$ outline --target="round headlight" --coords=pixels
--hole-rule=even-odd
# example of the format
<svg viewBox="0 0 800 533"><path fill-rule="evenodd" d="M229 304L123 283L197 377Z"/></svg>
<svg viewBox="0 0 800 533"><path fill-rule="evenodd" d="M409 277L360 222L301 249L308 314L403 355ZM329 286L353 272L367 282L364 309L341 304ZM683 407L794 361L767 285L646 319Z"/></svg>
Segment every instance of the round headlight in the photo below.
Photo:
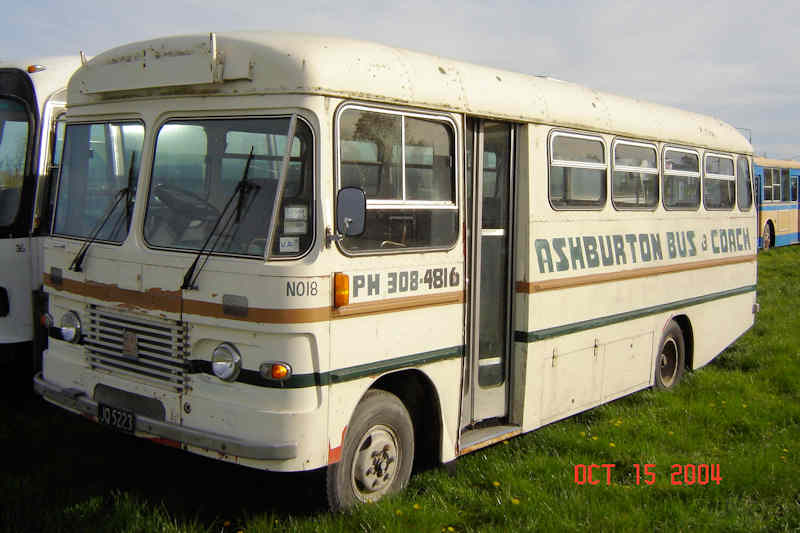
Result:
<svg viewBox="0 0 800 533"><path fill-rule="evenodd" d="M69 311L61 317L60 324L61 338L66 341L73 343L79 342L81 334L81 322L78 314L74 311Z"/></svg>
<svg viewBox="0 0 800 533"><path fill-rule="evenodd" d="M227 381L235 381L239 374L241 369L241 357L237 349L231 343L223 343L216 347L212 354L212 370L215 375L221 379Z"/></svg>

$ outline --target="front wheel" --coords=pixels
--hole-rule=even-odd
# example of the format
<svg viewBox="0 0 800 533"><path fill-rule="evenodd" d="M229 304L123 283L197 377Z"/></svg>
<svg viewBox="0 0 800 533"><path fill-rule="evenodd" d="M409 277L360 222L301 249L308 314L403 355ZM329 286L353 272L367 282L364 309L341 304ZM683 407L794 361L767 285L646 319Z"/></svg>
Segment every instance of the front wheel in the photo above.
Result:
<svg viewBox="0 0 800 533"><path fill-rule="evenodd" d="M655 388L665 390L674 388L679 382L684 372L685 356L685 345L683 333L680 327L675 321L671 321L665 331L661 341L659 351L656 359L656 363L654 384Z"/></svg>
<svg viewBox="0 0 800 533"><path fill-rule="evenodd" d="M406 486L410 477L414 454L414 433L412 421L404 405L394 394L378 389L367 392L355 410L343 442L341 460L327 468L327 490L328 502L332 510L347 509L358 503L374 502L386 495L400 491Z"/></svg>

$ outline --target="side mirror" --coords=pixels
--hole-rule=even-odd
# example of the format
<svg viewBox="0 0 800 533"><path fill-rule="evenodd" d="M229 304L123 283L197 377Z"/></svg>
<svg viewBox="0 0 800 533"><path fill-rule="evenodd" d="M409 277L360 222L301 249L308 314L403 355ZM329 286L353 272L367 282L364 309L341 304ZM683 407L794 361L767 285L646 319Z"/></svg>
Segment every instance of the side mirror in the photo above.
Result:
<svg viewBox="0 0 800 533"><path fill-rule="evenodd" d="M347 187L340 190L337 196L336 217L336 231L343 236L358 236L363 234L365 228L366 206L366 195L362 189L355 187Z"/></svg>

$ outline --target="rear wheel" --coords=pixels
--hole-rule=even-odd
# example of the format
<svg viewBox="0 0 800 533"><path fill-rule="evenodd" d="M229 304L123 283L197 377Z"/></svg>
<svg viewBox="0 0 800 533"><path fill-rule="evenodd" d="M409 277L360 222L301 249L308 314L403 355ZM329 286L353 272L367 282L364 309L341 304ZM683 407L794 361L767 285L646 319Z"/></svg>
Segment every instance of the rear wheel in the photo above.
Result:
<svg viewBox="0 0 800 533"><path fill-rule="evenodd" d="M762 244L764 249L769 249L774 245L774 241L772 229L770 224L766 224L762 236Z"/></svg>
<svg viewBox="0 0 800 533"><path fill-rule="evenodd" d="M329 466L327 472L327 489L328 503L333 510L342 510L359 503L374 502L386 495L400 491L406 486L410 477L414 454L414 436L413 425L405 406L394 394L381 390L370 390L364 397L355 410L343 442L341 461Z"/></svg>
<svg viewBox="0 0 800 533"><path fill-rule="evenodd" d="M659 351L656 359L654 384L655 388L665 390L674 388L679 382L684 372L685 358L685 344L682 331L680 327L675 321L671 321L664 333L660 345Z"/></svg>

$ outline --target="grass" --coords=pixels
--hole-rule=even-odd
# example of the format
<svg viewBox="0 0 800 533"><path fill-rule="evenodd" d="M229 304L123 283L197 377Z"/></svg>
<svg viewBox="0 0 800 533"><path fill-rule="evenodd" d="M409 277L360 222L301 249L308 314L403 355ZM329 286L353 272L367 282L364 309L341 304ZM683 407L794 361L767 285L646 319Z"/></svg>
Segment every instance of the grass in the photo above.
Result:
<svg viewBox="0 0 800 533"><path fill-rule="evenodd" d="M712 530L747 531L800 531L800 322L796 311L800 303L800 246L770 250L759 255L759 314L754 327L703 370L688 375L676 391L669 393L642 392L459 459L454 469L437 468L415 474L404 494L341 515L326 512L321 473L282 475L251 471L113 433L79 417L69 416L35 398L6 400L0 407L0 439L7 451L0 465L0 531L108 532L365 531L514 531L518 530L665 531ZM719 464L720 483L671 485L672 464ZM575 464L614 464L610 484L585 485L575 484ZM655 484L637 483L636 465L654 464Z"/></svg>

